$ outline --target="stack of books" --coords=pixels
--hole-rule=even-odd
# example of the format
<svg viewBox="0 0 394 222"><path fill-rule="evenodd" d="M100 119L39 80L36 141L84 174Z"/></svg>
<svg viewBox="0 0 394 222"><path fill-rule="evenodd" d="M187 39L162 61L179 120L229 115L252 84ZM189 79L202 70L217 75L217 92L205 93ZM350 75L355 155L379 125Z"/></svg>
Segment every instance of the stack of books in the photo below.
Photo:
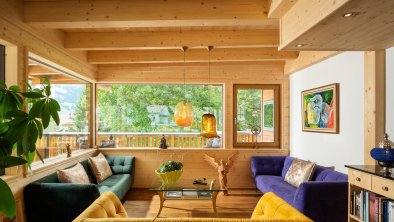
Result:
<svg viewBox="0 0 394 222"><path fill-rule="evenodd" d="M365 222L394 222L394 200L384 197L374 193L367 190L362 190L359 192L355 191L351 193L350 206L350 214L351 214L357 217L361 220Z"/></svg>

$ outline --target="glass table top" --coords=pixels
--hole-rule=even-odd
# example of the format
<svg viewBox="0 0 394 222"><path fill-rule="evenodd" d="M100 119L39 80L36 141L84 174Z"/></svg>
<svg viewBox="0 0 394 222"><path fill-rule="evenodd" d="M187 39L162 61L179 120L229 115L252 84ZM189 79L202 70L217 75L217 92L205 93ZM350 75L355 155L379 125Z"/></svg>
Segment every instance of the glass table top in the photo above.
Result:
<svg viewBox="0 0 394 222"><path fill-rule="evenodd" d="M194 179L181 179L176 182L177 183L169 184L163 184L160 180L156 179L149 190L154 191L187 191L185 190L192 191L223 191L228 189L222 189L220 188L220 184L218 180L211 179L207 179L206 181L207 185L197 184L193 184ZM211 186L212 181L214 181L212 185Z"/></svg>

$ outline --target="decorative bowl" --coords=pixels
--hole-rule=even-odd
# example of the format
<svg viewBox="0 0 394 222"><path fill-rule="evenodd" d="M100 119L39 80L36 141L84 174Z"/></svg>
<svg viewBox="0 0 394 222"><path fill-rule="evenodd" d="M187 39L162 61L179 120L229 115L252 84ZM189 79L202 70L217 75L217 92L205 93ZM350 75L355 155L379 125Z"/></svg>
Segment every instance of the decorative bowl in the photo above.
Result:
<svg viewBox="0 0 394 222"><path fill-rule="evenodd" d="M370 153L372 158L378 161L379 166L384 167L393 168L394 166L394 149L388 148L373 148Z"/></svg>
<svg viewBox="0 0 394 222"><path fill-rule="evenodd" d="M171 184L176 183L181 176L183 172L183 170L177 170L169 172L163 173L161 173L157 170L155 171L158 177L163 184Z"/></svg>

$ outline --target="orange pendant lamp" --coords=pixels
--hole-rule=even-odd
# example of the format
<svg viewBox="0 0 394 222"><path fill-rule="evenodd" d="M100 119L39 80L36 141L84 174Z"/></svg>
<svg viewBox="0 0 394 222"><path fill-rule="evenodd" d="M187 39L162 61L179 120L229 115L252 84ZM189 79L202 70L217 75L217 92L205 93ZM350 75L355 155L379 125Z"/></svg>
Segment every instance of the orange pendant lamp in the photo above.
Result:
<svg viewBox="0 0 394 222"><path fill-rule="evenodd" d="M219 137L216 130L216 119L214 115L209 112L202 116L201 132L201 136L205 137L206 138L212 138ZM208 87L209 93L208 91L209 105L209 109L211 108L210 97L210 76L211 68L210 55L211 51L213 48L213 46L208 46L209 58L209 82Z"/></svg>
<svg viewBox="0 0 394 222"><path fill-rule="evenodd" d="M184 99L176 105L175 109L174 116L175 121L178 126L182 126L186 127L191 125L193 121L194 117L194 114L193 109L190 103L188 103L186 99ZM185 78L186 80L185 73L185 55L187 49L189 49L185 46L182 47L182 48L184 56L184 93L186 97L186 89Z"/></svg>

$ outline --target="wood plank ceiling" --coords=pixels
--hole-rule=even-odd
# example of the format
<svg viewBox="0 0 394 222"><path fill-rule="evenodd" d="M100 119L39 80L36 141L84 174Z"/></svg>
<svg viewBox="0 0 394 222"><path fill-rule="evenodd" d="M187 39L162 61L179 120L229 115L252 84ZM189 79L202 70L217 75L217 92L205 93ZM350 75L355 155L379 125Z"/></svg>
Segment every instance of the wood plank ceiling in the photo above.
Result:
<svg viewBox="0 0 394 222"><path fill-rule="evenodd" d="M257 64L266 62L279 61L283 64L285 60L297 58L299 52L278 52L279 40L279 19L267 17L271 0L202 0L198 1L172 0L67 0L24 0L24 22L36 27L62 30L64 34L64 47L71 50L86 51L87 61L100 67L111 64L178 64L183 62L183 55L182 46L188 46L190 50L186 51L186 62L190 63L206 65L208 58L207 46L214 46L211 55L211 62L224 64L244 62Z"/></svg>
<svg viewBox="0 0 394 222"><path fill-rule="evenodd" d="M64 34L64 47L71 50L85 51L89 63L103 66L111 64L170 64L183 62L182 45L190 48L186 54L186 62L191 63L206 63L208 59L207 46L211 45L215 47L211 54L211 61L215 63L237 63L241 62L258 63L277 61L283 62L296 59L299 51L312 51L374 50L387 48L394 45L394 0L388 0L225 0L92 0L24 0L23 12L24 22L36 27L62 30ZM343 16L349 12L354 12L350 17Z"/></svg>

